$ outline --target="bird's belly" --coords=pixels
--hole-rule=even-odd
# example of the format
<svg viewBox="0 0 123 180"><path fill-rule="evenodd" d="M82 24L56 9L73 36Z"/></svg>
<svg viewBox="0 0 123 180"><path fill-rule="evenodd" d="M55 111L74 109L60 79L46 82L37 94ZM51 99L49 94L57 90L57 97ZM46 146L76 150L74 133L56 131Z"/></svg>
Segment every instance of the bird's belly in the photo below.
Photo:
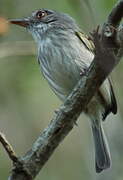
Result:
<svg viewBox="0 0 123 180"><path fill-rule="evenodd" d="M54 92L59 98L59 100L60 98L63 102L66 98L71 92L81 77L80 75L80 71L79 73L69 71L69 74L67 71L63 71L62 70L55 72L54 73L52 72L51 74L43 73L51 88ZM98 99L96 95L95 95L89 103L84 112L90 116L91 114L96 116L99 111L104 111L104 110Z"/></svg>
<svg viewBox="0 0 123 180"><path fill-rule="evenodd" d="M44 76L48 82L50 86L57 96L62 100L63 100L68 96L79 80L81 78L80 73L80 69L75 64L73 65L72 63L67 66L64 66L64 64L59 64L53 63L48 67L43 65L42 68L41 67ZM45 68L46 67L48 68Z"/></svg>
<svg viewBox="0 0 123 180"><path fill-rule="evenodd" d="M50 63L52 64L48 65L48 62L45 61L45 64L44 62L42 66L41 64L41 70L45 78L48 82L51 88L58 97L59 97L63 102L66 98L71 92L77 83L80 79L81 77L80 72L83 70L79 68L76 64L71 63L66 66L63 65L65 64L54 63ZM96 94L89 103L84 112L90 116L96 116L100 111L103 112L104 112L104 108L101 104L99 99L98 98ZM53 61L51 62L55 62L57 61ZM45 65L46 62L46 66Z"/></svg>
<svg viewBox="0 0 123 180"><path fill-rule="evenodd" d="M52 41L48 37L44 44L43 41L40 45L39 50L39 57L41 68L42 71L44 76L47 80L53 90L57 95L60 99L64 100L66 96L68 96L81 77L80 72L84 71L90 64L93 59L93 54L89 51L87 49L80 41L75 35L70 36L71 35L67 34L68 36L64 36L68 38L62 38L58 40L54 39L54 41ZM54 37L57 38L59 37Z"/></svg>

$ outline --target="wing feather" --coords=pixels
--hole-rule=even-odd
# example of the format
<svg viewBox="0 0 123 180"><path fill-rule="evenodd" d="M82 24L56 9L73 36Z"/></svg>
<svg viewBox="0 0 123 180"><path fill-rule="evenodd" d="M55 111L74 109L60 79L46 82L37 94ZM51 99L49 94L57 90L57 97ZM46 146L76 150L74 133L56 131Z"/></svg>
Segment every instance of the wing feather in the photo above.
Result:
<svg viewBox="0 0 123 180"><path fill-rule="evenodd" d="M105 109L105 112L103 114L103 120L105 120L105 119L110 112L113 112L111 113L116 114L117 112L117 103L113 88L112 83L110 78L110 77L106 79L108 80L105 80L103 84L99 90L98 93L97 93ZM95 47L93 41L86 35L82 32L76 32L77 37L78 37L88 50L92 52L93 54L94 52Z"/></svg>

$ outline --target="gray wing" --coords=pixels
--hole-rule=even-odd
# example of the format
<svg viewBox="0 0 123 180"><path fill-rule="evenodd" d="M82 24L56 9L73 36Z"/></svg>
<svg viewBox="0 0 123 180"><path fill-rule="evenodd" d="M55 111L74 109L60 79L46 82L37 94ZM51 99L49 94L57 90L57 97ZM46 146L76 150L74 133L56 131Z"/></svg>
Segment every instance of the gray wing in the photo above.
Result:
<svg viewBox="0 0 123 180"><path fill-rule="evenodd" d="M111 112L114 114L118 113L117 112L117 103L115 95L113 88L112 83L110 78L108 78L109 83L110 87L111 103Z"/></svg>
<svg viewBox="0 0 123 180"><path fill-rule="evenodd" d="M101 103L102 104L104 108L104 112L102 114L102 120L105 120L109 113L112 112L114 114L118 113L117 112L117 103L114 92L112 84L110 78L107 78L102 85L98 92L99 93L97 93Z"/></svg>
<svg viewBox="0 0 123 180"><path fill-rule="evenodd" d="M105 120L105 119L110 112L113 112L111 113L116 114L117 112L117 103L114 92L111 80L110 78L107 78L102 85L97 93L98 96L104 108L104 111L102 115L103 120ZM87 49L93 53L94 53L94 48L95 48L92 40L88 39L90 38L82 32L77 32L75 33L77 36L85 46Z"/></svg>

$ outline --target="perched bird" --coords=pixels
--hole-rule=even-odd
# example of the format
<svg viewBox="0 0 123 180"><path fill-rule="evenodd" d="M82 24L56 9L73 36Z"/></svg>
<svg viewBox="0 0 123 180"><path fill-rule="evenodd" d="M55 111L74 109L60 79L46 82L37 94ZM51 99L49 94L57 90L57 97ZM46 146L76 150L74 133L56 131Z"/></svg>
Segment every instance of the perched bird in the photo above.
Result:
<svg viewBox="0 0 123 180"><path fill-rule="evenodd" d="M94 45L92 41L84 34L78 26L73 18L66 14L57 12L52 10L44 9L34 11L31 16L26 18L20 19L14 19L9 21L13 24L16 24L25 27L31 33L36 42L38 46L38 62L40 66L42 72L45 78L48 82L51 88L59 98L63 101L65 100L81 77L85 72L88 68L94 58ZM103 130L102 123L110 112L116 115L117 111L117 105L111 82L109 78L104 81L104 82L98 91L87 106L84 112L90 119L91 123L92 131L94 139L95 151L95 162L96 172L98 173L105 169L109 168L111 165L111 159L109 150L106 138Z"/></svg>

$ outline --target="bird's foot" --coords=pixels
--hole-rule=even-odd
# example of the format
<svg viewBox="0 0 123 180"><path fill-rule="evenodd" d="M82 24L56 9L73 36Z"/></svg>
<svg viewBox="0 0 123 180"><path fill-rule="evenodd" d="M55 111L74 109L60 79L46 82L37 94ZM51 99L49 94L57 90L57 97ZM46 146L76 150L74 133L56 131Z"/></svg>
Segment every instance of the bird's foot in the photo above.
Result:
<svg viewBox="0 0 123 180"><path fill-rule="evenodd" d="M88 69L85 69L80 72L80 76L87 76L87 73Z"/></svg>

